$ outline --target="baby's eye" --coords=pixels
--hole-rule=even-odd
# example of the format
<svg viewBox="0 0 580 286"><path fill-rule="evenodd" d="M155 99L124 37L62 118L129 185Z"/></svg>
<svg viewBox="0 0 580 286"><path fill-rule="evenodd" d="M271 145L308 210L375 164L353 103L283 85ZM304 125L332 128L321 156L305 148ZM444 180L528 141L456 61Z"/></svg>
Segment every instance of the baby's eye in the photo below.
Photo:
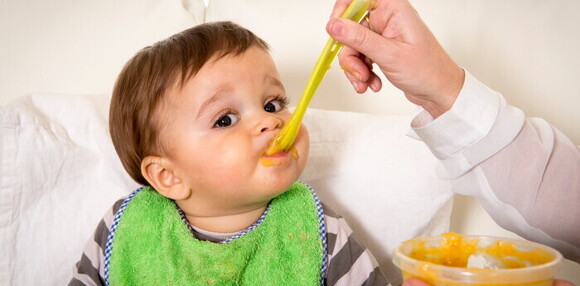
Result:
<svg viewBox="0 0 580 286"><path fill-rule="evenodd" d="M281 110L286 107L287 103L287 100L283 98L277 98L270 101L264 105L264 111L272 113L277 112Z"/></svg>
<svg viewBox="0 0 580 286"><path fill-rule="evenodd" d="M217 128L223 128L228 127L236 123L239 119L237 115L232 113L229 113L222 116L214 123L214 127Z"/></svg>

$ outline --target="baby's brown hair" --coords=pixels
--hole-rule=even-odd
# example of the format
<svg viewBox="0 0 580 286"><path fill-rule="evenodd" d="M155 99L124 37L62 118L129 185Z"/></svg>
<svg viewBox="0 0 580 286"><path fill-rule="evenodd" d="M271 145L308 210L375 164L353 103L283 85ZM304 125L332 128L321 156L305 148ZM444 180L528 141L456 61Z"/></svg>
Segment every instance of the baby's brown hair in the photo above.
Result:
<svg viewBox="0 0 580 286"><path fill-rule="evenodd" d="M248 30L231 22L213 22L199 25L174 35L167 39L156 43L141 50L127 62L116 81L111 100L109 115L109 129L115 149L126 171L138 184L149 185L141 172L141 162L146 156L153 155L160 156L166 154L160 133L163 123L161 119L160 104L168 90L176 84L180 87L192 77L209 61L213 59L219 59L227 55L240 55L251 47L255 46L267 51L269 50L267 43Z"/></svg>

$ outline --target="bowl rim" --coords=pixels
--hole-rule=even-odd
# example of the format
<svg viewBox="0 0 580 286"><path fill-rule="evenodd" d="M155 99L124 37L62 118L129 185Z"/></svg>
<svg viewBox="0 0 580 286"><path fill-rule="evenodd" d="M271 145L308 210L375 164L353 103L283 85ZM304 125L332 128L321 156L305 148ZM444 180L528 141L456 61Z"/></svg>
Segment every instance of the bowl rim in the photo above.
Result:
<svg viewBox="0 0 580 286"><path fill-rule="evenodd" d="M502 277L509 277L518 279L518 283L534 281L538 281L542 279L550 279L555 277L563 260L563 256L560 252L549 246L523 239L483 235L460 235L464 238L469 239L484 239L494 241L498 240L537 247L547 251L555 257L552 261L545 263L528 267L505 269L493 269L471 268L448 266L438 264L431 262L418 260L410 257L403 253L401 248L417 240L439 240L444 238L443 234L436 236L422 236L403 241L393 250L392 263L401 270L412 274L422 276L416 268L420 265L434 271L441 271L448 273L454 277L460 277L468 282L491 282L490 279L501 282Z"/></svg>

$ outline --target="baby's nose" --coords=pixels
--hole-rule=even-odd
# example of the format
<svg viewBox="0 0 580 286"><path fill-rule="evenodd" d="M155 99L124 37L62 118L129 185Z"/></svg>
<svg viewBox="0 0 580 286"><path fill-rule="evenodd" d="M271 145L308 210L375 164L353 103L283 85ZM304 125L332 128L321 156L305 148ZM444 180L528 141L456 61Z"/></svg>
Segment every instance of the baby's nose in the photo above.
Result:
<svg viewBox="0 0 580 286"><path fill-rule="evenodd" d="M275 130L281 128L284 124L283 120L280 118L273 115L267 114L259 119L258 125L257 125L255 131L259 134L269 131Z"/></svg>

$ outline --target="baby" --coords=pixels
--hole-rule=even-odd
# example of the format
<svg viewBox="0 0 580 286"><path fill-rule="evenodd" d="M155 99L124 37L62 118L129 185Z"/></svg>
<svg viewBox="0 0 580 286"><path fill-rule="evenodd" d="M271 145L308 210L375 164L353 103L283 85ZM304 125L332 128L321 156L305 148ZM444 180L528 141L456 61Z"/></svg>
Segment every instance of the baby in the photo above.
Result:
<svg viewBox="0 0 580 286"><path fill-rule="evenodd" d="M308 130L302 126L291 151L267 156L264 150L290 117L285 90L266 43L251 32L231 22L214 22L193 27L138 52L126 65L118 78L113 92L110 109L110 133L118 155L124 167L133 179L144 186L117 202L100 223L76 266L70 285L290 285L386 285L386 280L371 254L354 237L345 221L320 202L310 187L297 180L305 167L309 150Z"/></svg>

